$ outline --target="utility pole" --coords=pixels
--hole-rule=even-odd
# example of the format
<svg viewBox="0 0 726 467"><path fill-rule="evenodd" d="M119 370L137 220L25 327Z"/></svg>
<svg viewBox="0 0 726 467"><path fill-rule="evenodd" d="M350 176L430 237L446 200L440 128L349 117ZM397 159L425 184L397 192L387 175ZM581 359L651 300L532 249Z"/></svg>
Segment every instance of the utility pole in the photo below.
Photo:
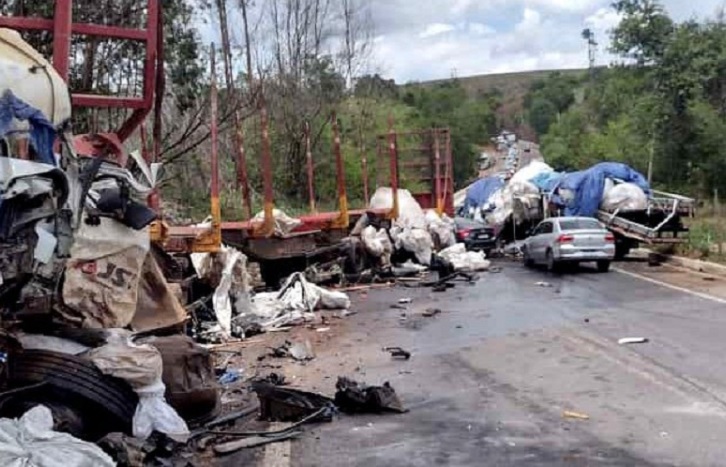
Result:
<svg viewBox="0 0 726 467"><path fill-rule="evenodd" d="M595 39L595 34L591 29L587 28L582 31L582 37L587 41L588 47L588 55L589 69L591 76L594 74L597 48L598 44Z"/></svg>

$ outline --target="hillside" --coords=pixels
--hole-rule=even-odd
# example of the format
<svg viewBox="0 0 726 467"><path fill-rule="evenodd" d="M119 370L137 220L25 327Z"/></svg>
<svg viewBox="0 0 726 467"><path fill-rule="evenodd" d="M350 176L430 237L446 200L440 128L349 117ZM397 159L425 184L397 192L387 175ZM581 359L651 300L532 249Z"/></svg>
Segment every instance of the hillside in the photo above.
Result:
<svg viewBox="0 0 726 467"><path fill-rule="evenodd" d="M546 78L553 73L559 73L579 77L586 73L588 69L568 69L564 70L540 70L510 73L482 75L452 78L458 80L471 99L485 94L496 93L501 95L501 106L497 112L497 118L502 128L517 132L522 138L536 140L536 134L524 123L523 112L523 104L524 98L533 82ZM431 86L450 81L451 79L435 80L409 84L416 86Z"/></svg>

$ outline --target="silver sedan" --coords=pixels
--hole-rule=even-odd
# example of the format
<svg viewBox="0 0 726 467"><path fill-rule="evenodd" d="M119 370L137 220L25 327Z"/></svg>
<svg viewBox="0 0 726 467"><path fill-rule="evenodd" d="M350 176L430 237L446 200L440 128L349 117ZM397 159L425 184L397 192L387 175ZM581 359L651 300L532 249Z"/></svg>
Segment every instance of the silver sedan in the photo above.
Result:
<svg viewBox="0 0 726 467"><path fill-rule="evenodd" d="M541 222L522 246L525 265L530 266L537 264L545 264L550 271L556 270L564 263L575 264L585 262L595 262L599 272L607 272L615 255L615 239L613 234L607 230L596 220L591 218L572 217L549 218Z"/></svg>

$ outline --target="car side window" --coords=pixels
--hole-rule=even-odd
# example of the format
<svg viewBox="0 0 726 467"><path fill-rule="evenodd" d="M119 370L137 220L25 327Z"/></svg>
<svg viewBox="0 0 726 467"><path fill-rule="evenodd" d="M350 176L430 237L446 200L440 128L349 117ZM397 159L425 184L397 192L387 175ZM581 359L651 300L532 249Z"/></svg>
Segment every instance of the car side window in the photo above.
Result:
<svg viewBox="0 0 726 467"><path fill-rule="evenodd" d="M538 233L541 234L548 234L553 232L553 224L550 222L548 222L543 224L539 226Z"/></svg>

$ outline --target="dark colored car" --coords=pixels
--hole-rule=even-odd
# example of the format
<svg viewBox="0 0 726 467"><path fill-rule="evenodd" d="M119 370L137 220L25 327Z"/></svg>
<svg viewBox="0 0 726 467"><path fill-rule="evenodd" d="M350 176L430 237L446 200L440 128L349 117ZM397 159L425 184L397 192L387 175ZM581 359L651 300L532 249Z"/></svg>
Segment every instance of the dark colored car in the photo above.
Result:
<svg viewBox="0 0 726 467"><path fill-rule="evenodd" d="M464 243L468 250L479 250L487 252L495 248L496 242L496 237L494 228L478 221L462 217L455 217L455 233L457 241Z"/></svg>

